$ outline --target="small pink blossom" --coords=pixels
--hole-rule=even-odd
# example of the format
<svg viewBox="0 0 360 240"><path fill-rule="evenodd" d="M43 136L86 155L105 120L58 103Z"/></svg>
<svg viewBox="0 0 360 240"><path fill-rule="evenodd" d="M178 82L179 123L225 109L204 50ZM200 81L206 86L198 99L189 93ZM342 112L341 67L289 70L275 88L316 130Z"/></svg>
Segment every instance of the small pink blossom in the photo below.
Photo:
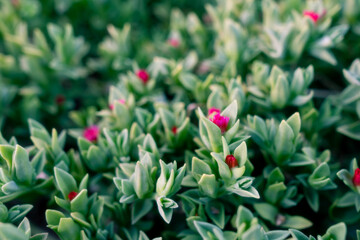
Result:
<svg viewBox="0 0 360 240"><path fill-rule="evenodd" d="M176 38L169 38L167 41L167 43L171 46L175 48L179 47L180 43L180 41Z"/></svg>
<svg viewBox="0 0 360 240"><path fill-rule="evenodd" d="M139 79L145 84L147 83L150 77L147 71L143 69L141 69L137 71L136 74Z"/></svg>
<svg viewBox="0 0 360 240"><path fill-rule="evenodd" d="M91 126L87 128L86 127L83 133L83 136L89 141L97 141L99 133L100 133L100 130L98 126L95 125Z"/></svg>
<svg viewBox="0 0 360 240"><path fill-rule="evenodd" d="M125 104L125 100L123 99L118 99L117 101L122 104ZM112 111L114 108L114 104L110 104L109 107Z"/></svg>
<svg viewBox="0 0 360 240"><path fill-rule="evenodd" d="M40 172L36 177L36 179L46 179L50 177L44 172Z"/></svg>
<svg viewBox="0 0 360 240"><path fill-rule="evenodd" d="M321 16L319 16L321 15L317 13L312 11L305 11L304 10L303 15L309 17L314 23L318 23L317 22Z"/></svg>
<svg viewBox="0 0 360 240"><path fill-rule="evenodd" d="M221 133L223 133L227 130L229 119L229 117L223 116L220 115L220 113L216 113L216 114L211 117L210 116L210 121L211 121L215 124L221 129Z"/></svg>

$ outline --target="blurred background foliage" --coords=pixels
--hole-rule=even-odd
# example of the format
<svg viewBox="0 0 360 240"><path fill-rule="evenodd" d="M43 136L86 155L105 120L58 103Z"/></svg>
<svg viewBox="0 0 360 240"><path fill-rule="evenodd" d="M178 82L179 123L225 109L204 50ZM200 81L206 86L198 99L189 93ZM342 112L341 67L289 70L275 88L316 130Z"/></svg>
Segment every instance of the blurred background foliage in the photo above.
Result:
<svg viewBox="0 0 360 240"><path fill-rule="evenodd" d="M15 135L21 138L27 135L27 118L33 118L39 120L49 127L67 128L73 125L68 116L69 111L82 109L89 106L99 107L101 100L108 94L108 85L116 83L118 73L131 69L135 60L141 66L145 66L156 56L163 51L164 42L166 43L171 15L173 8L182 8L185 12L194 11L201 16L205 11L204 6L206 1L152 1L80 0L61 0L47 1L33 0L27 1L16 0L0 2L0 22L1 102L1 117L0 126L8 126L2 131L5 136ZM123 27L128 32L119 37L120 31Z"/></svg>

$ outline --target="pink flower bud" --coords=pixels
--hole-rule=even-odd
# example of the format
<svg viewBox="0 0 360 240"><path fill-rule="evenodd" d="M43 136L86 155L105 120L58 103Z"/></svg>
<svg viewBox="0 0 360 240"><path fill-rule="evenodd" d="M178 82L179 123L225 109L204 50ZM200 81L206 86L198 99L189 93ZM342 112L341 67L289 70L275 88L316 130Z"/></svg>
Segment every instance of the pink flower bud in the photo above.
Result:
<svg viewBox="0 0 360 240"><path fill-rule="evenodd" d="M175 48L179 47L180 43L180 41L176 38L169 38L167 41L169 45Z"/></svg>
<svg viewBox="0 0 360 240"><path fill-rule="evenodd" d="M141 69L137 71L136 74L139 79L145 84L147 83L149 79L149 75L146 70L142 69Z"/></svg>
<svg viewBox="0 0 360 240"><path fill-rule="evenodd" d="M44 172L40 172L36 177L36 179L46 179L50 177Z"/></svg>
<svg viewBox="0 0 360 240"><path fill-rule="evenodd" d="M78 193L74 191L72 191L68 194L68 198L71 202L78 194Z"/></svg>
<svg viewBox="0 0 360 240"><path fill-rule="evenodd" d="M236 158L232 155L227 155L225 161L227 165L228 165L230 169L238 166L238 163Z"/></svg>
<svg viewBox="0 0 360 240"><path fill-rule="evenodd" d="M89 141L96 141L100 132L100 128L99 130L98 126L95 125L91 126L87 128L86 127L83 133L83 136Z"/></svg>
<svg viewBox="0 0 360 240"><path fill-rule="evenodd" d="M200 74L205 74L209 72L210 70L210 65L208 61L203 61L203 63L202 61L197 69L197 73Z"/></svg>
<svg viewBox="0 0 360 240"><path fill-rule="evenodd" d="M360 170L358 167L355 171L352 181L355 186L360 186Z"/></svg>
<svg viewBox="0 0 360 240"><path fill-rule="evenodd" d="M205 24L210 25L212 23L212 19L210 15L209 14L205 14L202 16L202 20L203 20Z"/></svg>
<svg viewBox="0 0 360 240"><path fill-rule="evenodd" d="M123 99L118 99L117 101L122 104L125 104L125 100ZM110 104L109 107L112 111L114 108L114 104Z"/></svg>
<svg viewBox="0 0 360 240"><path fill-rule="evenodd" d="M221 129L221 133L224 133L227 129L228 124L229 120L229 117L223 116L222 116L218 113L216 113L211 119L210 117L210 121L211 121L215 124Z"/></svg>
<svg viewBox="0 0 360 240"><path fill-rule="evenodd" d="M304 10L303 15L308 17L315 23L317 23L318 19L319 21L320 15L318 13L311 11L305 11Z"/></svg>

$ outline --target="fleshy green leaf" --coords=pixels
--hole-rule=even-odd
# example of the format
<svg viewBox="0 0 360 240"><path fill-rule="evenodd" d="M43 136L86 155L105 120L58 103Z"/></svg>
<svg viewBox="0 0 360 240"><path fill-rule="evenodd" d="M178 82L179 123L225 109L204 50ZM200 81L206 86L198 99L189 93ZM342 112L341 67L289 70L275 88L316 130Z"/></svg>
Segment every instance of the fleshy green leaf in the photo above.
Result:
<svg viewBox="0 0 360 240"><path fill-rule="evenodd" d="M58 187L61 192L62 192L64 199L67 199L68 195L71 191L73 191L77 192L77 185L75 180L72 175L61 169L55 167L54 169L55 179Z"/></svg>
<svg viewBox="0 0 360 240"><path fill-rule="evenodd" d="M15 171L17 180L22 183L24 183L30 185L34 179L35 175L34 171L30 163L29 158L27 151L23 148L21 146L17 145L14 152L13 157L13 171Z"/></svg>
<svg viewBox="0 0 360 240"><path fill-rule="evenodd" d="M131 223L134 224L137 222L151 210L153 206L153 202L150 200L139 200L135 201L131 209Z"/></svg>

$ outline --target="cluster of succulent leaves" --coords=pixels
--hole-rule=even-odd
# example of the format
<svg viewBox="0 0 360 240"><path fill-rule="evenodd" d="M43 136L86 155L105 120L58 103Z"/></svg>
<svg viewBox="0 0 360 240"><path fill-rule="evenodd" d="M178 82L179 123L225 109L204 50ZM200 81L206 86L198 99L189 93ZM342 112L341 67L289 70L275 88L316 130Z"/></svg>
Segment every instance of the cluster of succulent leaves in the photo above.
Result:
<svg viewBox="0 0 360 240"><path fill-rule="evenodd" d="M209 239L324 239L360 239L360 173L358 169L360 130L360 0L277 1L273 0L161 1L13 0L0 2L0 155L0 239L7 239L110 239L182 239L186 240ZM95 129L93 139L86 136L89 128Z"/></svg>

